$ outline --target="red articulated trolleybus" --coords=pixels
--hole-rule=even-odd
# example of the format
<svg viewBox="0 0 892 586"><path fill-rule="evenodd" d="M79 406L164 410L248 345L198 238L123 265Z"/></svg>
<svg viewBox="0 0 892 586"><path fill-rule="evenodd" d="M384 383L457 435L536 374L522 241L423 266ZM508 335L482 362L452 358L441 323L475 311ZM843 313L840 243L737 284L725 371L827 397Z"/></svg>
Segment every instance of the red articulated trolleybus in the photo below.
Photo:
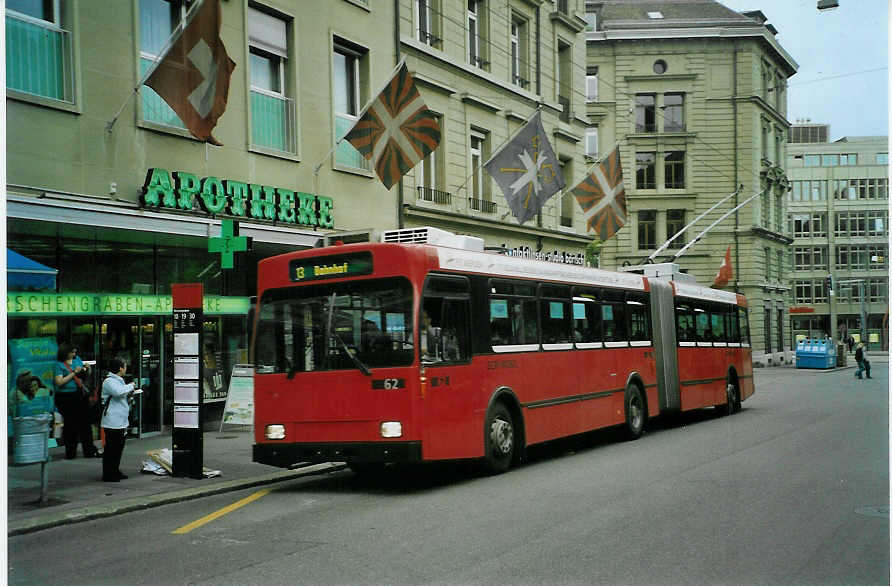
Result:
<svg viewBox="0 0 892 586"><path fill-rule="evenodd" d="M501 472L521 461L528 446L609 426L622 426L629 438L639 438L651 416L714 406L732 414L754 391L745 297L672 278L651 278L632 272L616 272L485 252L480 238L456 235L433 228L385 231L381 242L330 246L272 257L259 262L257 319L255 331L255 430L254 461L287 468L301 462L345 461L355 470L370 470L388 463L478 458L490 472Z"/></svg>

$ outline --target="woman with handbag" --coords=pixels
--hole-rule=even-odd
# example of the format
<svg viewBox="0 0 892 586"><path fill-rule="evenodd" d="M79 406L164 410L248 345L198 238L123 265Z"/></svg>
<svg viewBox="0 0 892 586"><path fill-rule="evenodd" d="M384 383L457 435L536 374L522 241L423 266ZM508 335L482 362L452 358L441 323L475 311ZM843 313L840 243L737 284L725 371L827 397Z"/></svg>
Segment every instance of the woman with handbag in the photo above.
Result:
<svg viewBox="0 0 892 586"><path fill-rule="evenodd" d="M120 462L124 447L127 429L129 423L130 401L135 392L139 392L134 383L125 383L123 377L126 372L127 364L125 359L118 357L111 359L108 374L102 385L102 397L103 411L101 423L105 436L106 443L103 455L103 474L102 481L107 482L118 482L128 477L120 471Z"/></svg>
<svg viewBox="0 0 892 586"><path fill-rule="evenodd" d="M100 453L93 443L92 430L89 418L89 389L84 385L82 377L86 377L89 370L77 356L76 348L70 343L63 343L59 347L56 363L53 370L56 389L55 398L56 407L63 417L63 440L65 447L66 460L76 458L78 439L82 443L84 456L88 458L99 457Z"/></svg>

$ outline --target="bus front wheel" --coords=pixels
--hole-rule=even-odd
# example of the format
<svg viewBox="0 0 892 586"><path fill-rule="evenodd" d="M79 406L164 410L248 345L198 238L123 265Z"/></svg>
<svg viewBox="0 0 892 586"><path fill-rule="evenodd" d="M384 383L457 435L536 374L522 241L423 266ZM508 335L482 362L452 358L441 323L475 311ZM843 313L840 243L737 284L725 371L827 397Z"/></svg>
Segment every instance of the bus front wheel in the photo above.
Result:
<svg viewBox="0 0 892 586"><path fill-rule="evenodd" d="M635 384L631 384L627 389L625 395L625 434L627 439L632 440L638 439L644 432L646 413L645 403L640 388Z"/></svg>
<svg viewBox="0 0 892 586"><path fill-rule="evenodd" d="M503 403L496 403L487 416L484 433L484 446L485 450L484 463L485 470L491 474L497 474L507 471L513 460L515 448L515 432L513 419L509 411Z"/></svg>

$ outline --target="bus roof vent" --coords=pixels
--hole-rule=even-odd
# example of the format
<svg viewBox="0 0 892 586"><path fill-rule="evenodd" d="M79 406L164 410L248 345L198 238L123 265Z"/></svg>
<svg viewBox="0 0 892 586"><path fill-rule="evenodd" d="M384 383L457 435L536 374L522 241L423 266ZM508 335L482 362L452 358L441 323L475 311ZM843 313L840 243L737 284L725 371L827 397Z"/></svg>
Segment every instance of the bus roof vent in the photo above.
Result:
<svg viewBox="0 0 892 586"><path fill-rule="evenodd" d="M484 242L482 238L472 236L455 234L447 231L432 227L420 227L383 231L380 242L405 244L409 243L424 244L478 251L484 251Z"/></svg>

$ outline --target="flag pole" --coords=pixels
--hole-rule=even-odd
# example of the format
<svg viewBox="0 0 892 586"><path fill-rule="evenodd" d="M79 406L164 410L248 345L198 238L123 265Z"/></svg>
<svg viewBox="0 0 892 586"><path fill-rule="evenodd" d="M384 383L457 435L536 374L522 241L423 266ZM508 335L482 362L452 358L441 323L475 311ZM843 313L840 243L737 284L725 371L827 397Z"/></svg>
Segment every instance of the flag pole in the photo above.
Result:
<svg viewBox="0 0 892 586"><path fill-rule="evenodd" d="M688 244L676 253L670 260L674 261L688 250L692 246L695 244L711 229L726 218L751 201L765 192L767 188L749 197L740 204L724 214L702 231Z"/></svg>
<svg viewBox="0 0 892 586"><path fill-rule="evenodd" d="M185 17L171 33L159 52L157 57L146 71L141 77L139 81L124 101L113 118L106 124L106 132L111 133L117 120L126 106L134 95L138 94L140 88L145 82L155 71L167 53L178 40L198 9L206 0L199 0L190 7Z"/></svg>
<svg viewBox="0 0 892 586"><path fill-rule="evenodd" d="M645 259L645 263L654 259L664 250L677 238L694 225L698 221L711 212L720 205L732 197L738 194L742 189L744 185L740 185L734 192L719 201L686 225L649 256Z"/></svg>

